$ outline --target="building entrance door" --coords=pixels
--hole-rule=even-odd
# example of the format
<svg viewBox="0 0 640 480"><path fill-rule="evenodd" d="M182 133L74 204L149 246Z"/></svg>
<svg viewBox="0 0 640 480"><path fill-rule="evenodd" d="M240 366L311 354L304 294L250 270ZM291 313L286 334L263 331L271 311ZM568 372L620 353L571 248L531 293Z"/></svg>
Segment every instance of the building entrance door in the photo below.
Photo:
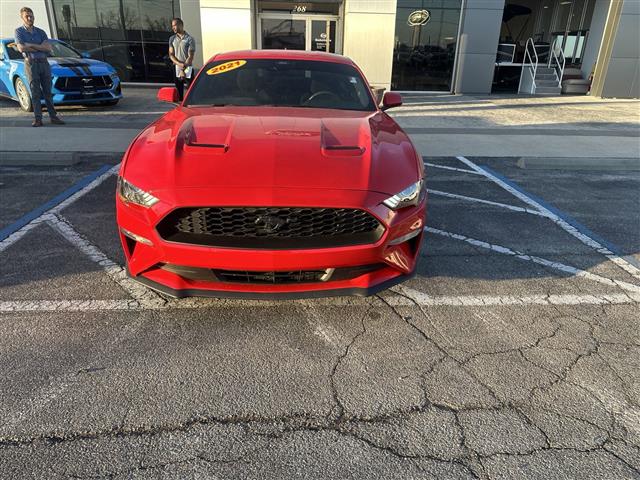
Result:
<svg viewBox="0 0 640 480"><path fill-rule="evenodd" d="M330 53L341 53L342 48L337 26L339 17L322 15L294 15L279 13L262 13L258 15L257 28L257 48L262 49L282 49L316 51L322 51Z"/></svg>

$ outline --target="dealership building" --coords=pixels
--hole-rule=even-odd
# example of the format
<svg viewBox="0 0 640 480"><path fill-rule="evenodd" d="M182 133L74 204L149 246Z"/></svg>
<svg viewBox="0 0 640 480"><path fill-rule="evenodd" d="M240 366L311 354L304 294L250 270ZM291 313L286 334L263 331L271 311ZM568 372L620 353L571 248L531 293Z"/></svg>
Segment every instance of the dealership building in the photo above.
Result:
<svg viewBox="0 0 640 480"><path fill-rule="evenodd" d="M125 82L162 83L172 81L167 52L172 17L183 17L186 29L197 41L196 67L216 53L230 50L275 48L333 52L350 57L360 66L373 86L400 91L486 94L491 92L560 93L562 77L572 80L572 87L566 91L605 97L640 98L640 0L330 0L315 2L296 2L251 0L0 0L2 37L10 37L21 22L17 12L25 4L35 11L37 25L46 30L51 37L66 41L79 50L115 66Z"/></svg>

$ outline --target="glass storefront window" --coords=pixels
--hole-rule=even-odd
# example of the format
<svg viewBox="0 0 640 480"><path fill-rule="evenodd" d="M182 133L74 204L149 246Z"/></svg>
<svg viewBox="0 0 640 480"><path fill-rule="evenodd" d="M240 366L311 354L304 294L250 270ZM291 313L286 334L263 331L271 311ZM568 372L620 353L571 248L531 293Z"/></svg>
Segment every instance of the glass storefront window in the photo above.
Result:
<svg viewBox="0 0 640 480"><path fill-rule="evenodd" d="M130 82L173 82L173 74L168 57L168 40L171 35L171 19L179 15L179 0L52 0L58 38L66 41L81 51L86 51L94 58L105 61L114 67L123 81Z"/></svg>
<svg viewBox="0 0 640 480"><path fill-rule="evenodd" d="M145 41L154 41L167 42L172 34L171 27L171 21L173 17L178 16L176 11L174 16L174 3L172 0L140 0L141 22L142 33ZM188 25L185 26L188 32Z"/></svg>
<svg viewBox="0 0 640 480"><path fill-rule="evenodd" d="M174 80L172 75L173 69L168 67L171 63L168 54L168 48L166 43L145 43L144 46L145 59L147 68L146 75L147 81L154 82L169 82Z"/></svg>
<svg viewBox="0 0 640 480"><path fill-rule="evenodd" d="M554 31L558 32L566 30L572 7L574 0L567 0L558 2L556 8L557 9L556 18L554 24Z"/></svg>
<svg viewBox="0 0 640 480"><path fill-rule="evenodd" d="M146 80L144 64L144 58L141 44L135 43L114 43L105 43L100 49L105 62L111 64L117 71L122 81L133 82ZM90 52L92 56L94 52Z"/></svg>
<svg viewBox="0 0 640 480"><path fill-rule="evenodd" d="M461 8L461 0L398 0L397 7L392 78L392 90L451 91L453 73Z"/></svg>
<svg viewBox="0 0 640 480"><path fill-rule="evenodd" d="M128 40L135 41L140 41L140 23L137 4L132 2L125 2L118 0L100 0L97 4L97 9L100 32L100 37L102 40L119 41L124 41Z"/></svg>
<svg viewBox="0 0 640 480"><path fill-rule="evenodd" d="M301 50L305 50L306 41L305 36L305 20L277 19L272 19L264 18L262 21L262 49L278 49Z"/></svg>
<svg viewBox="0 0 640 480"><path fill-rule="evenodd" d="M65 0L54 2L54 13L58 29L58 38L67 41L78 38L87 39L99 39L95 0Z"/></svg>
<svg viewBox="0 0 640 480"><path fill-rule="evenodd" d="M331 53L335 53L336 35L336 29L335 31L336 21L320 20L312 20L311 23L312 26L311 31L311 51L322 51Z"/></svg>

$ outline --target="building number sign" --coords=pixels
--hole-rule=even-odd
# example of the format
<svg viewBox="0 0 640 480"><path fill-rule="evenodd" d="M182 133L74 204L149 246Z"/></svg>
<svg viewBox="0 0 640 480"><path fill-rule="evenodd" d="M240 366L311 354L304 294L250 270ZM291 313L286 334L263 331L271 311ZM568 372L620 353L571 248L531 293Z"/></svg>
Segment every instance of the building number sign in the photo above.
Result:
<svg viewBox="0 0 640 480"><path fill-rule="evenodd" d="M292 10L292 13L305 13L307 9L307 6L305 5L295 5Z"/></svg>

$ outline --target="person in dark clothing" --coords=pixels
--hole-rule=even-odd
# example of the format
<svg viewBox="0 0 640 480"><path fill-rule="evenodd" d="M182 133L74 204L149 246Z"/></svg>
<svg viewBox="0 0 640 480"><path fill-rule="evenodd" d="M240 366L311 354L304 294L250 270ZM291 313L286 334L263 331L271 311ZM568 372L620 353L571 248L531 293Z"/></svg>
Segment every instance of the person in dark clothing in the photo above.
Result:
<svg viewBox="0 0 640 480"><path fill-rule="evenodd" d="M195 52L195 41L184 29L183 19L177 18L172 19L172 29L174 33L169 40L169 56L175 67L175 85L178 92L179 100L183 101L184 92L188 87L193 77L193 60Z"/></svg>
<svg viewBox="0 0 640 480"><path fill-rule="evenodd" d="M32 9L28 7L21 7L20 14L24 25L15 30L15 40L18 49L24 57L25 71L29 80L35 119L31 126L38 127L42 126L42 111L41 100L44 96L51 123L60 125L66 123L58 117L53 104L51 91L52 85L51 69L46 56L52 51L46 32L34 26L34 15Z"/></svg>

